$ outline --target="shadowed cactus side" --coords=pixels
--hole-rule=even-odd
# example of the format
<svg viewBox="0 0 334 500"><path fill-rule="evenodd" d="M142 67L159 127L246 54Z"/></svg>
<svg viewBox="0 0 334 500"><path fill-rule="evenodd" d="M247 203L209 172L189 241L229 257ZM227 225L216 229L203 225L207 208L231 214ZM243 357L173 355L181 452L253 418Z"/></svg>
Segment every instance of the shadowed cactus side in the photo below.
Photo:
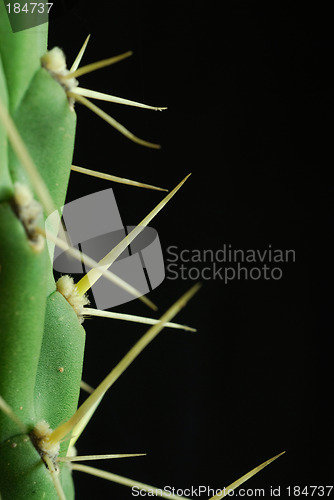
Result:
<svg viewBox="0 0 334 500"><path fill-rule="evenodd" d="M31 211L29 192L39 199L29 175L7 140L4 126L1 124L1 191L0 220L1 232L0 259L1 265L0 288L1 304L0 395L16 414L27 432L19 435L17 424L1 412L0 418L1 464L1 496L5 498L57 498L53 481L29 435L37 422L48 419L54 427L60 420L69 418L76 409L80 385L84 344L84 331L70 305L57 291L52 275L52 269L46 246L31 230L29 235L25 221L36 216ZM29 153L50 194L55 207L60 207L64 204L73 151L76 120L75 113L70 109L63 89L41 65L40 60L47 48L47 25L43 25L13 34L2 1L0 7L1 97L2 105L6 106ZM59 340L63 338L62 332L66 332L68 345L62 351L62 359L50 359L50 352L55 352L52 341L60 347ZM63 464L61 476L66 498L73 498L73 487L65 473L69 466ZM61 362L71 376L71 383L57 372L56 362ZM45 379L51 384L49 393L43 392ZM50 411L56 404L61 414ZM62 449L66 451L69 441L62 443ZM31 225L42 223L37 216ZM45 352L45 342L49 343L49 349ZM17 481L23 474L26 479ZM57 321L57 316L67 320Z"/></svg>
<svg viewBox="0 0 334 500"><path fill-rule="evenodd" d="M92 281L85 276L77 286L63 281L56 284L53 277L52 265L45 242L45 235L55 244L67 246L64 241L56 237L58 226L49 232L44 229L45 219L55 210L60 210L64 203L71 167L75 139L76 117L73 104L77 100L91 109L130 139L142 145L155 148L159 146L138 138L87 99L91 97L154 109L158 109L80 88L76 78L86 71L77 69L82 55L82 51L69 72L66 68L62 52L58 49L47 53L47 24L12 34L4 4L0 2L0 235L0 319L0 492L2 500L39 499L74 499L74 490L70 469L71 449L106 391L145 347L178 312L199 288L194 287L182 297L153 325L78 409L78 405L85 341L85 331L67 296L77 294L81 299L81 309L85 304L84 295ZM104 274L111 280L116 279L107 269L145 225L157 214L185 182L186 176L142 222L139 229L135 230L100 263L105 265ZM261 465L231 485L233 489L270 463L275 457ZM87 72L127 57L127 54L92 65ZM123 478L112 477L106 473L103 477L130 485L142 484ZM68 295L63 288L71 289Z"/></svg>

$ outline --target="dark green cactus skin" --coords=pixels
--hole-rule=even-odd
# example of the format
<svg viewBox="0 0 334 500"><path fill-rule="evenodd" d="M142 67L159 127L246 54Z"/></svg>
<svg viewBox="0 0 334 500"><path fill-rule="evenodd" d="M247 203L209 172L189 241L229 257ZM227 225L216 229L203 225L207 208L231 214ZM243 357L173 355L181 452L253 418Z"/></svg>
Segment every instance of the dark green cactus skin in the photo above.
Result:
<svg viewBox="0 0 334 500"><path fill-rule="evenodd" d="M12 183L9 175L8 166L8 158L7 139L5 131L0 120L0 200L4 200L9 198L12 194ZM1 49L0 52L0 97L2 101L4 106L8 107L8 100L6 84L1 55Z"/></svg>
<svg viewBox="0 0 334 500"><path fill-rule="evenodd" d="M59 499L55 492L55 488L48 471L36 450L32 445L29 436L22 434L1 442L0 449L1 487L2 499L25 499L29 500L50 499ZM67 499L74 498L74 491L69 469L66 465L61 466L62 486Z"/></svg>
<svg viewBox="0 0 334 500"><path fill-rule="evenodd" d="M35 388L35 409L38 420L45 420L54 428L72 416L77 407L81 379L83 354L85 339L85 332L71 306L59 292L55 291L47 297L44 332L41 353L37 373Z"/></svg>
<svg viewBox="0 0 334 500"><path fill-rule="evenodd" d="M46 298L46 288L45 277L47 256L45 251L41 254L34 253L27 241L27 237L21 223L17 218L8 202L1 202L0 207L0 229L2 237L0 249L1 275L0 280L1 313L0 390L1 395L25 424L31 427L35 423L34 402L34 395L35 381L43 333ZM17 426L5 416L0 414L0 442L18 432Z"/></svg>
<svg viewBox="0 0 334 500"><path fill-rule="evenodd" d="M18 181L30 187L34 191L30 180L8 141L4 127L0 122L0 394L30 432L38 421L45 420L53 428L70 417L76 411L79 393L85 340L84 331L69 303L56 290L52 272L52 263L46 245L43 251L36 253L30 245L25 230L14 209L13 201L14 183ZM41 67L40 58L47 50L45 25L12 34L3 1L0 1L0 99L9 112L31 156L51 195L55 206L60 210L64 203L70 171L74 145L76 121L75 112L70 109L64 89ZM28 435L20 433L18 426L6 415L0 411L0 491L2 500L59 499L50 474ZM68 465L60 465L60 478L67 500L74 498L74 490ZM67 440L62 444L60 454L65 455L69 444Z"/></svg>

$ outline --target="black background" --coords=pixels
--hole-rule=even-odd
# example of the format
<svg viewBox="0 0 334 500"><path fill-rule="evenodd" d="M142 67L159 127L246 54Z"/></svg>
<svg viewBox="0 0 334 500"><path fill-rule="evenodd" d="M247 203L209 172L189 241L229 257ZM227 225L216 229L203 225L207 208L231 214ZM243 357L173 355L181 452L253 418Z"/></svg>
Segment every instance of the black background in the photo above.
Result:
<svg viewBox="0 0 334 500"><path fill-rule="evenodd" d="M286 486L331 485L333 440L331 408L332 393L333 325L332 305L333 213L332 149L333 139L333 62L334 40L331 16L324 2L309 7L295 2L193 2L111 1L107 4L83 1L57 4L51 24L50 45L63 47L70 65L88 33L92 34L82 65L133 49L133 57L80 79L81 86L168 108L167 112L159 113L104 103L100 106L138 136L163 145L159 152L133 144L87 110L77 104L78 130L74 164L172 189L189 171L193 174L182 189L150 225L158 230L163 251L173 244L180 249L218 250L229 244L235 248L264 250L269 247L296 250L296 262L284 264L282 280L236 280L225 285L220 279L203 281L203 288L176 320L198 328L193 334L165 330L112 387L78 443L78 454L137 452L148 452L147 457L91 464L156 486L182 488L204 485L217 489L227 485L265 460L286 449L286 454L243 486L253 489L264 487L269 498L270 486L281 487L281 498L288 498ZM95 387L147 329L139 325L97 319L86 321L87 335L84 380ZM161 193L113 183L114 194L125 225L137 224L162 198ZM76 472L77 498L110 498L132 498L130 489ZM193 279L167 280L149 295L162 312L194 283ZM110 187L107 182L72 173L67 201ZM155 316L143 305L134 301L116 309L120 311Z"/></svg>

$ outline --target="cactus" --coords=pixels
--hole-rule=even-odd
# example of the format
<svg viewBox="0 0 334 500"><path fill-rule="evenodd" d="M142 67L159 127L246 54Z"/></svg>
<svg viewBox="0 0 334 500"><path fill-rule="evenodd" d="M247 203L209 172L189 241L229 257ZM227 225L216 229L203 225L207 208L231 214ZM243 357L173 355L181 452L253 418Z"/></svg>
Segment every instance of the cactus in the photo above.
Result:
<svg viewBox="0 0 334 500"><path fill-rule="evenodd" d="M146 333L83 403L78 407L86 335L81 321L88 301L84 296L93 280L85 277L76 285L68 276L55 281L45 238L58 245L66 245L65 241L57 237L59 226L46 231L44 222L48 216L64 206L75 141L76 119L74 102L78 101L89 107L131 140L148 147L157 148L155 144L138 138L86 98L99 97L96 92L78 88L76 78L85 70L76 70L82 53L69 72L66 68L64 56L59 48L47 52L47 24L12 33L4 3L0 2L0 224L0 310L1 324L0 347L0 491L2 500L75 498L71 469L86 471L129 485L149 486L83 466L70 466L72 447L105 393L126 368L172 319L198 289L197 285L180 298ZM103 273L93 269L97 278L102 274L112 280L116 278L107 268L141 230L163 207L186 181L187 175L157 206L128 237L99 265L106 264ZM278 454L229 486L234 489L275 459ZM95 68L114 62L130 54L126 54L103 62ZM91 261L91 267L97 267L97 262ZM132 102L123 100L127 104L140 105ZM103 99L116 99L103 95Z"/></svg>

